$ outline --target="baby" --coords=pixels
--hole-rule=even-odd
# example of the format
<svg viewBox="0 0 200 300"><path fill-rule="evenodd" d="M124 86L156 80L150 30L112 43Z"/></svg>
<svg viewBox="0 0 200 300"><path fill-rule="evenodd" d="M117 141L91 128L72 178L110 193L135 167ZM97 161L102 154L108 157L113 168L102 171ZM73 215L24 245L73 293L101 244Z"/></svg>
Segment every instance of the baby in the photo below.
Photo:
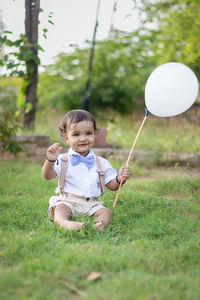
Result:
<svg viewBox="0 0 200 300"><path fill-rule="evenodd" d="M129 167L124 165L120 168L119 173L115 170L107 160L101 157L96 156L91 149L95 145L96 129L96 122L94 118L88 111L82 110L72 110L65 115L59 129L65 141L70 147L67 154L60 154L62 150L59 143L55 143L47 149L47 157L42 170L43 177L48 180L54 179L59 176L59 183L56 189L56 193L59 193L59 196L52 196L49 201L50 206L48 212L57 224L63 228L70 230L77 230L84 226L84 222L71 221L69 217L85 214L96 217L94 228L102 232L110 222L113 212L111 209L105 207L103 201L97 200L105 191L104 186L111 190L117 190L123 176L124 183L130 176Z"/></svg>

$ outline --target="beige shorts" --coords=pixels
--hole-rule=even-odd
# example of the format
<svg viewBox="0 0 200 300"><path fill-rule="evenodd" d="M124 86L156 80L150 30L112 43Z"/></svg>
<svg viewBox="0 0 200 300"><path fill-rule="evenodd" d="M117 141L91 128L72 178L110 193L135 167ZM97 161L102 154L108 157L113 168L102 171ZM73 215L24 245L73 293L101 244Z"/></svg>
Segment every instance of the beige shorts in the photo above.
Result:
<svg viewBox="0 0 200 300"><path fill-rule="evenodd" d="M82 214L92 216L95 212L104 207L103 204L105 203L102 201L98 201L94 198L90 198L88 201L88 198L80 197L75 195L69 194L65 194L67 195L52 196L49 201L49 207L48 212L49 216L53 218L54 216L54 210L57 205L64 204L68 206L71 210L72 211L72 215L75 216Z"/></svg>

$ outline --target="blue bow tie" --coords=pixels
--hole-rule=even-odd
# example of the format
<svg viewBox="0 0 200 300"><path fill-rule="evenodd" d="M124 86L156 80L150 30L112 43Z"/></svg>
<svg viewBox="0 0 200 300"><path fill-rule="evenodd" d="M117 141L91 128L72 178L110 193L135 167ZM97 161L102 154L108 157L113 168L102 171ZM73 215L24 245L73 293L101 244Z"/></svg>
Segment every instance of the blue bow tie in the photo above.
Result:
<svg viewBox="0 0 200 300"><path fill-rule="evenodd" d="M94 161L94 156L84 157L80 155L74 154L72 154L71 159L72 166L76 166L77 165L81 162L85 164L88 168L89 169L93 166L95 159Z"/></svg>

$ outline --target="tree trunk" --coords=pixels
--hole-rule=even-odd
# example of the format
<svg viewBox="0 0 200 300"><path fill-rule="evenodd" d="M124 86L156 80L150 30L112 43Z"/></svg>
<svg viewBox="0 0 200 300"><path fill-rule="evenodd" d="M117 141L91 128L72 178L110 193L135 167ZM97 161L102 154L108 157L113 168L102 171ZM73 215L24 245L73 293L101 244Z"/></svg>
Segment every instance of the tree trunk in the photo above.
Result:
<svg viewBox="0 0 200 300"><path fill-rule="evenodd" d="M98 25L98 17L100 4L100 0L98 0L97 8L96 17L95 25L93 34L92 45L90 51L89 61L88 68L88 76L86 81L85 88L82 100L82 108L89 111L88 93L90 87L92 71L93 62L94 52L96 38L96 34Z"/></svg>
<svg viewBox="0 0 200 300"><path fill-rule="evenodd" d="M26 104L31 103L31 109L24 114L24 127L27 128L34 126L35 117L36 113L38 99L37 98L37 94L38 72L38 66L37 59L38 61L37 55L38 57L37 49L36 45L38 44L38 21L40 6L40 0L25 0L25 9L26 13L25 22L25 32L27 39L27 46L32 52L35 57L35 59L26 62L26 69L28 80L30 79L30 83L28 87L27 86Z"/></svg>

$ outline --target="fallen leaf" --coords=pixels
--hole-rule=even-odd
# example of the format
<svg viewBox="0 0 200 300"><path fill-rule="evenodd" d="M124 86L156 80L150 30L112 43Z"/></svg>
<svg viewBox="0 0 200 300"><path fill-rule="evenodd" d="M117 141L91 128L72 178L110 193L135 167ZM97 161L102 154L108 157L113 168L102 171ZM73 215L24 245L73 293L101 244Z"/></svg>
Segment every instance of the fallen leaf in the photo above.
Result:
<svg viewBox="0 0 200 300"><path fill-rule="evenodd" d="M92 272L88 275L87 280L90 281L99 279L102 275L102 273L98 272Z"/></svg>

